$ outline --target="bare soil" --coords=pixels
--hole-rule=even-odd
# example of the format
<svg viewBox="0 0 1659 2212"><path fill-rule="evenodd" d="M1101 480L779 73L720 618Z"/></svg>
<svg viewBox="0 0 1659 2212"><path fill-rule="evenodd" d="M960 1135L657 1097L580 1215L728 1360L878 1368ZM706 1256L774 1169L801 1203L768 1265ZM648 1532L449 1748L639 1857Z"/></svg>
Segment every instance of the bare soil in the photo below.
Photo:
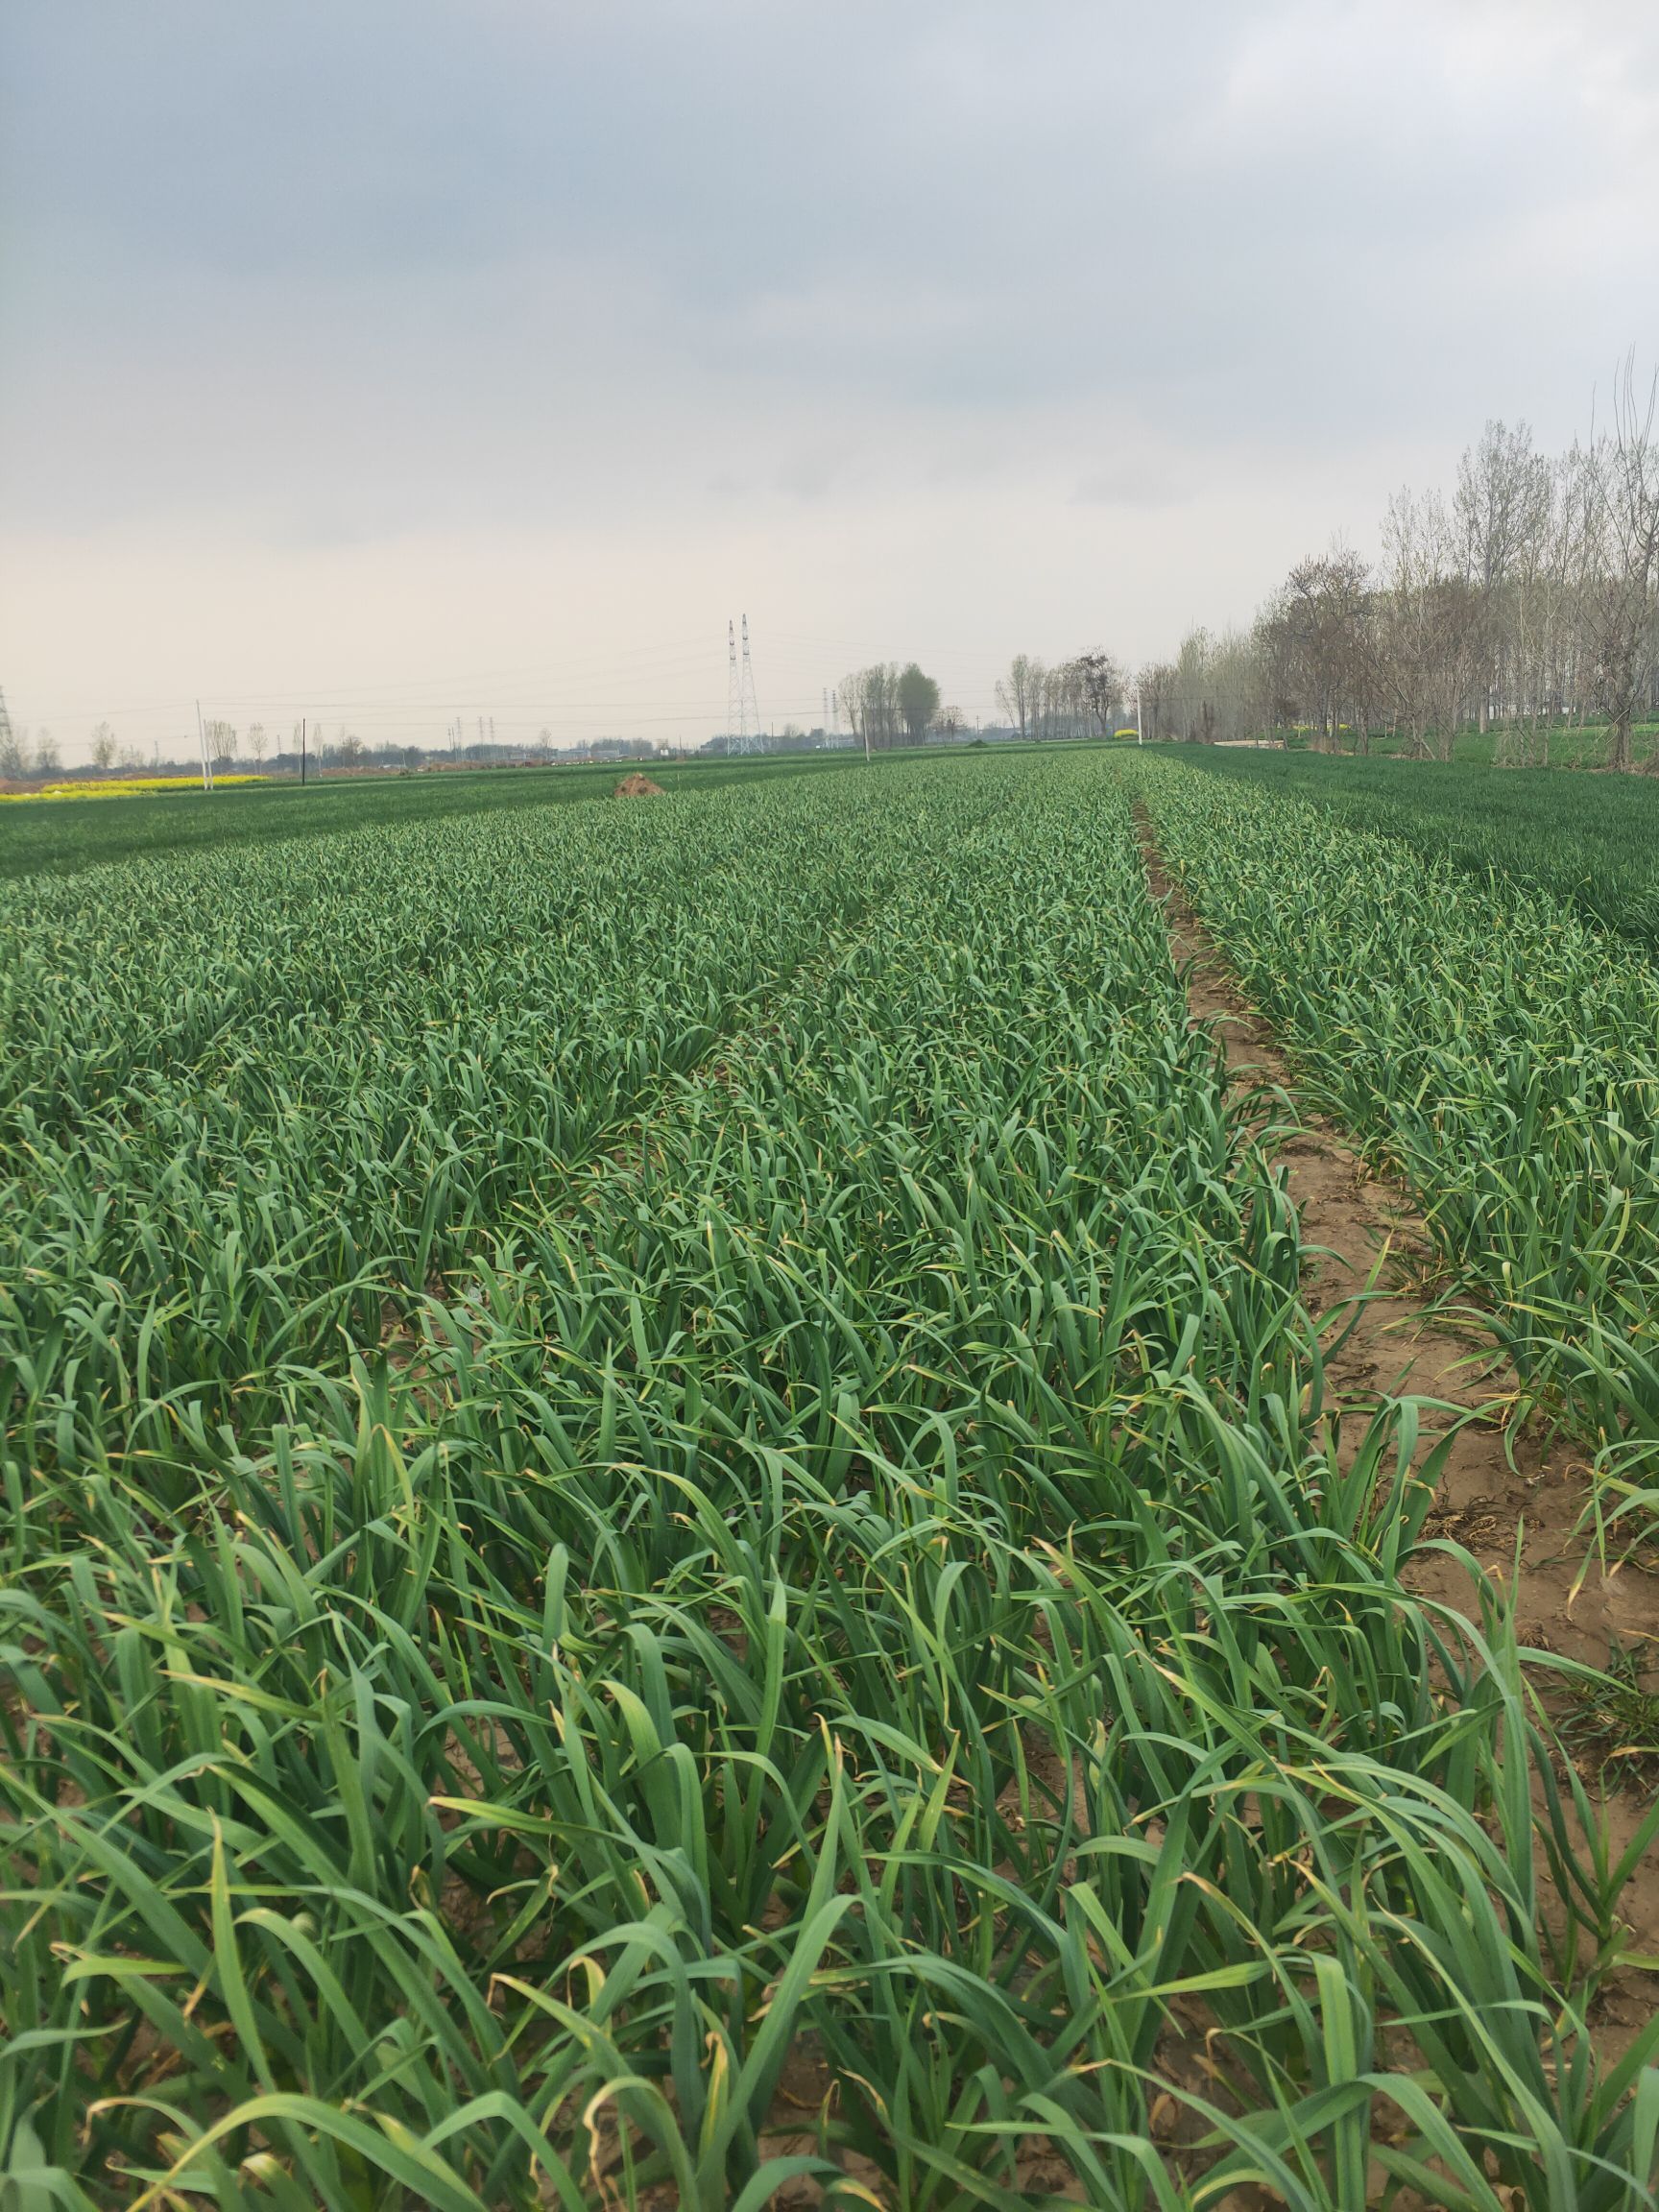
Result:
<svg viewBox="0 0 1659 2212"><path fill-rule="evenodd" d="M625 777L616 784L613 796L620 798L638 798L665 795L664 788L641 773L636 772Z"/></svg>

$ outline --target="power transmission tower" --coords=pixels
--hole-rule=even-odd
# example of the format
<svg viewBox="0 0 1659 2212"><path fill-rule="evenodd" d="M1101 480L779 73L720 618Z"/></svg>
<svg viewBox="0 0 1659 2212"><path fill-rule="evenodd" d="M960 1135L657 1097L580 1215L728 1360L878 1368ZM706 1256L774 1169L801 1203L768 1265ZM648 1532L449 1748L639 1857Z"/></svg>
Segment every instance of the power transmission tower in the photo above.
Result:
<svg viewBox="0 0 1659 2212"><path fill-rule="evenodd" d="M13 734L2 688L0 690L0 760L8 761L12 757L14 743Z"/></svg>
<svg viewBox="0 0 1659 2212"><path fill-rule="evenodd" d="M765 750L755 688L750 648L749 627L746 613L741 619L741 683L738 724L739 737L737 750L741 753L758 753Z"/></svg>

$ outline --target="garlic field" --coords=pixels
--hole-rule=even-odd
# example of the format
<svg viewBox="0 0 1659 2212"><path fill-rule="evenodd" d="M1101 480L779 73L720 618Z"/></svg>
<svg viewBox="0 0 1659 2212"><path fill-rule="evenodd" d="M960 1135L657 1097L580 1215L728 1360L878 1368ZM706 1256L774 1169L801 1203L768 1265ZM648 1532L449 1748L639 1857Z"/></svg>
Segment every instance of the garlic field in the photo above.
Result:
<svg viewBox="0 0 1659 2212"><path fill-rule="evenodd" d="M0 2171L19 2206L575 2207L1407 2205L1632 2212L1654 2201L1659 2029L1604 2048L1596 2007L1628 1952L1620 1902L1656 1822L1612 1848L1502 1589L1472 1572L1462 1611L1412 1585L1438 1464L1412 1405L1334 1409L1284 1167L1188 1003L1140 848L1151 837L1327 1110L1419 1190L1450 1273L1548 1416L1580 1438L1605 1527L1635 1536L1654 1510L1657 986L1650 967L1534 890L1509 896L1289 802L1156 760L1085 751L906 760L628 804L537 806L144 858L0 887L0 1374L7 1503L0 1601Z"/></svg>

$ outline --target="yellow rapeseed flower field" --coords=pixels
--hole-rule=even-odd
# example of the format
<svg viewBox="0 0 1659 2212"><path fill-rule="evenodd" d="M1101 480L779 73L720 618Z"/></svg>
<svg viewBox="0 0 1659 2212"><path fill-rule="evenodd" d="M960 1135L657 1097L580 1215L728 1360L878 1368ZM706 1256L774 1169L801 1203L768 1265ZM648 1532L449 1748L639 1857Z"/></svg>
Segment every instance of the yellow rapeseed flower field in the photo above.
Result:
<svg viewBox="0 0 1659 2212"><path fill-rule="evenodd" d="M36 791L0 793L0 803L30 803L43 800L97 798L130 795L150 795L201 787L200 776L186 776L63 781L48 784ZM215 785L242 785L269 781L262 774L216 775Z"/></svg>

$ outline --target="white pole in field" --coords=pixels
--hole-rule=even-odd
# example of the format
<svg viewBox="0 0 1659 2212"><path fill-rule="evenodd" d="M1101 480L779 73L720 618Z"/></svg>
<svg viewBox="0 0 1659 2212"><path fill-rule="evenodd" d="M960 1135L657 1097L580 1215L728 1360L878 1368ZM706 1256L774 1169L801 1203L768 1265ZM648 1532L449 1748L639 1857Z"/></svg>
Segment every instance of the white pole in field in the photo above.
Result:
<svg viewBox="0 0 1659 2212"><path fill-rule="evenodd" d="M199 742L202 759L203 784L204 791L210 793L212 789L212 781L208 749L199 698L196 703L199 732Z"/></svg>
<svg viewBox="0 0 1659 2212"><path fill-rule="evenodd" d="M1143 734L1142 715L1142 699L1140 683L1137 681L1135 702L1137 745L1143 745Z"/></svg>

